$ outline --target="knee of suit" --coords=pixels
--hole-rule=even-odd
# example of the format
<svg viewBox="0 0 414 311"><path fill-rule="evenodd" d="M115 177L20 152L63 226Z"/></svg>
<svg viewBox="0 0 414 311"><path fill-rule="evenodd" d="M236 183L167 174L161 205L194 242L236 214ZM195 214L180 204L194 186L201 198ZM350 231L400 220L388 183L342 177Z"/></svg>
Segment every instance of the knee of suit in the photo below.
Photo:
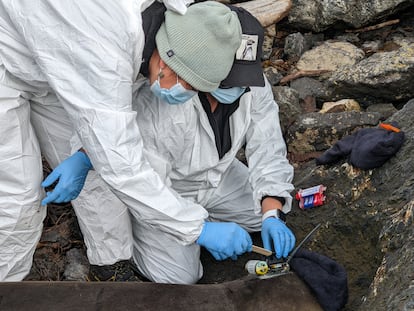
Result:
<svg viewBox="0 0 414 311"><path fill-rule="evenodd" d="M151 277L147 277L152 281L158 283L178 284L187 285L196 284L200 280L203 275L203 270L201 262L198 269L190 269L182 270L184 269L174 270L164 270L156 272L152 270Z"/></svg>

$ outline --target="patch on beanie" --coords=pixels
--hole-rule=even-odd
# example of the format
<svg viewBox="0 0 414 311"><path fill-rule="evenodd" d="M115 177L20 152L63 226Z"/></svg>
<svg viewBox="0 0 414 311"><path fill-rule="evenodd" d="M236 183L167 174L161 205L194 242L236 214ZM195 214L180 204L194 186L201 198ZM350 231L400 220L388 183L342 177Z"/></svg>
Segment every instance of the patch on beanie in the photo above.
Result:
<svg viewBox="0 0 414 311"><path fill-rule="evenodd" d="M171 57L175 55L174 51L172 50L168 50L166 53L168 57Z"/></svg>
<svg viewBox="0 0 414 311"><path fill-rule="evenodd" d="M242 34L242 41L240 46L236 52L236 58L237 60L250 61L255 61L257 57L258 43L259 40L257 35Z"/></svg>

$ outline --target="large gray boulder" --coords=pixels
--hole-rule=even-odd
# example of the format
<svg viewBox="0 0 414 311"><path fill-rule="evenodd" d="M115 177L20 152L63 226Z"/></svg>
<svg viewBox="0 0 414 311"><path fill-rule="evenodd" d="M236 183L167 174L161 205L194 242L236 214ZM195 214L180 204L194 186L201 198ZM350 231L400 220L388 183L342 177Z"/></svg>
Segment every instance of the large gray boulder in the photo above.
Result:
<svg viewBox="0 0 414 311"><path fill-rule="evenodd" d="M379 103L384 101L397 102L406 101L414 96L414 42L410 43L402 41L401 46L398 50L389 52L376 53L354 65L343 66L338 70L334 71L328 82L326 87L330 89L333 99L340 99L348 96L357 100L364 106Z"/></svg>
<svg viewBox="0 0 414 311"><path fill-rule="evenodd" d="M319 32L327 29L334 25L343 24L349 28L358 28L370 24L375 23L383 18L406 9L414 4L414 0L395 0L373 1L343 0L328 1L320 0L309 1L307 0L293 0L291 10L288 17L291 24L304 29Z"/></svg>

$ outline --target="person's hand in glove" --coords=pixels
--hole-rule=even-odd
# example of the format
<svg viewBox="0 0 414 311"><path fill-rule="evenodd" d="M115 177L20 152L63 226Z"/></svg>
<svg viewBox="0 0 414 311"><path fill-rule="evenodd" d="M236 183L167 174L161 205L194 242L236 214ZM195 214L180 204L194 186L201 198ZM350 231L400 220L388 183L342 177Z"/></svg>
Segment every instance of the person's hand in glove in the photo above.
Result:
<svg viewBox="0 0 414 311"><path fill-rule="evenodd" d="M274 217L269 217L264 219L262 223L262 230L261 234L264 248L270 250L274 250L278 259L282 257L286 258L295 245L295 237L293 233L286 225L283 221L278 218Z"/></svg>
<svg viewBox="0 0 414 311"><path fill-rule="evenodd" d="M93 167L88 157L84 152L78 151L58 165L47 177L42 183L42 187L47 187L51 185L56 181L59 180L55 188L51 192L47 192L46 196L42 201L42 205L45 205L51 202L59 203L68 202L77 198L83 187L88 173Z"/></svg>
<svg viewBox="0 0 414 311"><path fill-rule="evenodd" d="M207 249L213 256L217 260L224 260L230 257L234 260L236 260L238 255L241 255L246 252L250 252L252 249L252 241L248 232L235 223L231 222L205 222L201 233L196 242Z"/></svg>

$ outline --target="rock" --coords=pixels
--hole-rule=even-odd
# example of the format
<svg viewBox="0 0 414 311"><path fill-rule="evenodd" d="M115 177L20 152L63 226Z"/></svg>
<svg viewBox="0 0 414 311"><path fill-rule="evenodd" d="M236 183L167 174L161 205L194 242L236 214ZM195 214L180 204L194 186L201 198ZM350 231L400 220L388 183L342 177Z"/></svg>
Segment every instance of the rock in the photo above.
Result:
<svg viewBox="0 0 414 311"><path fill-rule="evenodd" d="M282 131L284 134L291 124L301 112L298 93L294 90L288 87L281 86L272 87L274 98L276 102L279 106L279 115Z"/></svg>
<svg viewBox="0 0 414 311"><path fill-rule="evenodd" d="M342 100L335 102L325 102L322 107L322 109L318 112L321 113L333 113L337 112L354 111L361 111L361 107L360 107L359 103L352 99L342 99Z"/></svg>
<svg viewBox="0 0 414 311"><path fill-rule="evenodd" d="M379 103L381 104L377 104L369 106L366 109L367 112L379 112L381 115L381 119L385 120L386 119L390 117L395 113L398 111L393 104L389 104L383 103L384 104Z"/></svg>
<svg viewBox="0 0 414 311"><path fill-rule="evenodd" d="M299 32L288 35L285 40L284 52L288 57L289 58L298 58L308 49L306 45L305 38L300 32Z"/></svg>
<svg viewBox="0 0 414 311"><path fill-rule="evenodd" d="M274 86L278 84L283 77L283 76L276 68L272 67L268 67L264 68L264 73L267 79L269 80L270 84Z"/></svg>
<svg viewBox="0 0 414 311"><path fill-rule="evenodd" d="M292 126L288 130L286 137L286 141L288 145L288 152L295 154L304 154L313 152L326 150L345 135L351 134L353 130L358 128L377 125L380 120L380 113L372 113L351 111L347 112L322 114L318 113L311 113L300 115Z"/></svg>
<svg viewBox="0 0 414 311"><path fill-rule="evenodd" d="M340 0L332 1L316 0L312 1L302 0L293 0L291 10L288 17L289 23L298 28L320 32L333 26L345 28L358 28L366 25L373 24L380 20L404 10L408 8L414 4L413 0L398 0L376 1Z"/></svg>
<svg viewBox="0 0 414 311"><path fill-rule="evenodd" d="M414 257L414 224L413 220L414 192L414 162L412 158L414 151L414 121L412 117L414 113L414 100L410 100L405 106L385 122L398 122L406 137L404 144L398 153L382 167L373 172L372 184L381 195L376 198L377 210L382 221L382 229L379 235L379 245L382 255L382 261L371 284L370 290L366 300L361 306L364 310L412 310L414 293L413 279L414 271L413 261ZM372 200L376 199L371 196Z"/></svg>
<svg viewBox="0 0 414 311"><path fill-rule="evenodd" d="M303 77L292 81L290 84L290 87L296 90L299 94L300 99L304 99L309 96L315 97L317 101L324 99L329 98L329 93L324 84L316 79L307 77Z"/></svg>
<svg viewBox="0 0 414 311"><path fill-rule="evenodd" d="M365 310L412 310L414 306L414 293L413 284L414 266L412 263L414 256L414 224L413 220L414 204L414 199L404 206L386 222L380 236L382 251L385 255L379 267L371 284L370 291L362 305Z"/></svg>
<svg viewBox="0 0 414 311"><path fill-rule="evenodd" d="M296 67L300 70L308 71L311 70L329 70L334 71L346 65L353 65L364 58L365 55L363 51L352 44L347 42L335 41L327 41L322 44L304 53L297 63Z"/></svg>
<svg viewBox="0 0 414 311"><path fill-rule="evenodd" d="M326 86L332 90L332 99L351 98L355 99L364 107L374 104L386 101L393 102L405 102L414 96L414 58L414 43L410 43L403 46L396 51L379 53L376 53L354 65L342 67L331 74Z"/></svg>
<svg viewBox="0 0 414 311"><path fill-rule="evenodd" d="M83 281L87 280L87 276L89 271L89 264L88 260L84 254L79 248L74 248L69 250L66 254L66 262L65 269L63 275L65 280L72 281Z"/></svg>

